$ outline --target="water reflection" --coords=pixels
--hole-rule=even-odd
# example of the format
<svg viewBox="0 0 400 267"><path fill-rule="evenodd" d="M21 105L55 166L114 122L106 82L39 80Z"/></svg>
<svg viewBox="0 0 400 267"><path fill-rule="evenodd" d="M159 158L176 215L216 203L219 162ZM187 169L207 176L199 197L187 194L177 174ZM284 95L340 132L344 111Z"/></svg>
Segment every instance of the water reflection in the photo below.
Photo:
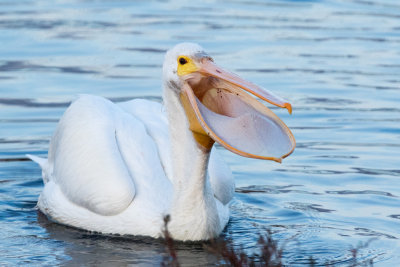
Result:
<svg viewBox="0 0 400 267"><path fill-rule="evenodd" d="M164 240L145 237L101 235L64 226L49 221L39 210L37 213L37 219L40 226L46 229L50 239L62 242L64 249L64 253L70 258L65 264L78 265L85 264L98 266L111 265L124 265L128 264L151 265L159 265L167 255L166 246ZM178 253L181 266L190 265L206 266L216 261L216 258L204 252L203 245L201 242L186 243L176 242L175 246Z"/></svg>

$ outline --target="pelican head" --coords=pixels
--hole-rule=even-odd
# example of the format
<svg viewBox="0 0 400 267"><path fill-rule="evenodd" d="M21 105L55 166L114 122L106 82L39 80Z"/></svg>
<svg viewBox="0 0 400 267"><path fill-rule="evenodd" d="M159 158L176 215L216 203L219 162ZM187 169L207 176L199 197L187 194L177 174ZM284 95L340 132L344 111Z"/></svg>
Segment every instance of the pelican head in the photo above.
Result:
<svg viewBox="0 0 400 267"><path fill-rule="evenodd" d="M210 150L215 141L227 149L242 156L261 159L273 160L279 162L292 153L295 147L295 140L289 128L267 107L251 95L268 102L278 107L285 108L291 113L292 107L288 102L266 90L227 71L215 64L213 58L206 53L201 46L191 43L180 43L167 52L163 67L164 90L170 90L179 97L195 139L200 147Z"/></svg>

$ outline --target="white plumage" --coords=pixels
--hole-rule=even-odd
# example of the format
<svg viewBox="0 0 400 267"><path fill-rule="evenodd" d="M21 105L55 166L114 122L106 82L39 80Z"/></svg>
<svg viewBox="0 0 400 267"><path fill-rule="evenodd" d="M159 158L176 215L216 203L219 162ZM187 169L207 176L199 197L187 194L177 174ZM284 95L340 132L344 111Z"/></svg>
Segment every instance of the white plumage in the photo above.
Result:
<svg viewBox="0 0 400 267"><path fill-rule="evenodd" d="M234 192L234 180L228 166L222 161L215 149L210 150L199 145L191 128L191 122L182 104L181 89L189 79L187 74L179 76L179 56L184 55L192 59L196 64L205 58L209 58L199 46L194 44L180 44L168 52L164 64L164 106L160 103L139 99L117 104L101 97L86 95L81 96L71 104L62 117L51 140L47 160L30 155L29 157L41 166L45 185L38 202L38 208L51 219L59 223L102 233L141 235L160 237L164 218L168 213L171 217L169 229L174 238L182 240L197 240L208 239L219 235L229 220L229 204ZM275 122L275 118L267 120ZM282 128L285 133L291 133Z"/></svg>

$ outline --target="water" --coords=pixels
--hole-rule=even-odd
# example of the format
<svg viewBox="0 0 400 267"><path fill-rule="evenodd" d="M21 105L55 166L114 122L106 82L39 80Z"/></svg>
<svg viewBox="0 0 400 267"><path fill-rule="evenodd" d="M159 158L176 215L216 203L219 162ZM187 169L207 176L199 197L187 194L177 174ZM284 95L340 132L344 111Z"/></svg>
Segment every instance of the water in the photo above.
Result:
<svg viewBox="0 0 400 267"><path fill-rule="evenodd" d="M373 239L367 248L359 249L360 259L373 259L375 266L396 266L400 261L400 107L400 5L396 0L275 1L190 1L80 1L12 1L2 0L0 6L0 228L0 265L36 265L83 264L106 265L137 264L158 265L165 251L162 241L153 239L94 235L52 223L36 211L35 204L43 186L39 167L23 157L27 153L46 156L49 140L58 120L72 99L82 93L101 95L117 101L140 97L159 100L161 93L161 66L165 50L182 41L199 42L214 58L217 63L290 100L294 109L292 117L283 110L274 109L292 129L297 141L296 151L281 164L242 158L220 148L236 177L237 188L230 222L222 238L231 238L236 246L252 252L259 234L269 228L285 247L284 262L290 265L306 263L311 255L318 264L335 261L339 267L350 265L351 248ZM184 265L209 265L217 263L217 259L199 244L178 244L179 256Z"/></svg>

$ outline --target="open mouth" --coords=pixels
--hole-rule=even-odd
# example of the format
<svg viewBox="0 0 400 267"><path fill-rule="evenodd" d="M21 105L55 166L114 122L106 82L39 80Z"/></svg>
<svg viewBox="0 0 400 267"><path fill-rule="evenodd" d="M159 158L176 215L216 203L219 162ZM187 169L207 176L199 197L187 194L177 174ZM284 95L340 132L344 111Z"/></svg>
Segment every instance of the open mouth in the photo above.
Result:
<svg viewBox="0 0 400 267"><path fill-rule="evenodd" d="M279 162L292 153L295 147L295 140L289 128L269 109L245 91L255 94L270 102L279 106L284 107L291 111L291 106L286 102L266 91L248 82L233 74L224 71L212 63L214 72L213 74L208 70L187 75L182 91L188 101L203 132L215 141L229 150L239 155L254 158L273 160Z"/></svg>

